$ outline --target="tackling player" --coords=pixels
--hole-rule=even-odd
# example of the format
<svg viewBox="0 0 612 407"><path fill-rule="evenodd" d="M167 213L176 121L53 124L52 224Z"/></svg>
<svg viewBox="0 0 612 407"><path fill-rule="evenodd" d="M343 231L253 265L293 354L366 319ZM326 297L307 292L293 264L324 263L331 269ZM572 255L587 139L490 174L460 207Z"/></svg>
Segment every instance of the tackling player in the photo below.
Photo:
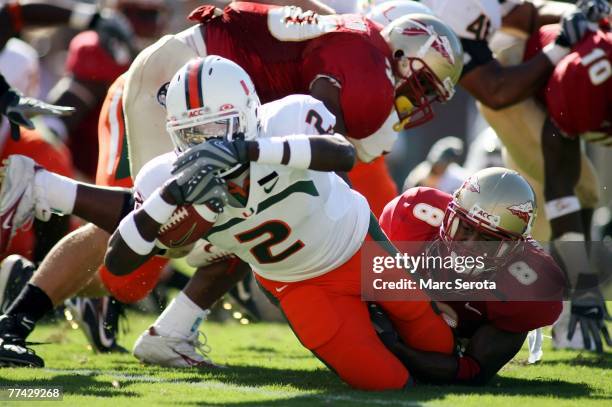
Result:
<svg viewBox="0 0 612 407"><path fill-rule="evenodd" d="M457 301L442 303L438 306L456 326L456 335L468 341L464 352L459 355L440 355L417 351L398 342L387 344L404 362L419 380L440 383L484 384L500 370L520 349L529 331L552 324L558 317L562 307L561 298L565 283L562 272L554 262L528 235L533 223L536 205L534 192L528 183L516 172L501 168L488 168L475 173L452 196L436 189L422 187L409 189L387 205L380 219L380 225L392 242L424 242L441 240L444 244L460 243L451 248L459 253L461 242L474 241L497 242L501 245L518 241L521 249L504 254L493 270L485 271L488 277L497 282L498 291L512 300L537 297L543 291L557 293L558 301L503 301L493 296L490 301ZM374 321L381 318L380 311Z"/></svg>
<svg viewBox="0 0 612 407"><path fill-rule="evenodd" d="M335 118L320 101L308 96L294 95L260 106L255 87L246 72L233 62L216 56L191 60L172 77L167 93L168 129L180 157L174 151L155 158L144 166L135 183L136 193L144 202L124 218L110 240L105 263L111 273L118 276L129 275L154 254L160 228L169 220L178 206L194 204L211 227L206 234L207 240L220 249L235 255L251 265L259 282L278 302L300 342L331 368L352 387L367 390L399 389L411 384L409 371L382 344L371 327L366 305L360 298L360 248L365 240L384 239L364 197L351 189L334 171L348 171L355 163L355 150L346 139L333 131ZM404 341L421 350L450 353L454 342L449 328L424 297L423 301L381 302L380 306L387 311ZM225 184L241 185L242 189L230 195ZM220 171L225 174L222 179L215 175Z"/></svg>

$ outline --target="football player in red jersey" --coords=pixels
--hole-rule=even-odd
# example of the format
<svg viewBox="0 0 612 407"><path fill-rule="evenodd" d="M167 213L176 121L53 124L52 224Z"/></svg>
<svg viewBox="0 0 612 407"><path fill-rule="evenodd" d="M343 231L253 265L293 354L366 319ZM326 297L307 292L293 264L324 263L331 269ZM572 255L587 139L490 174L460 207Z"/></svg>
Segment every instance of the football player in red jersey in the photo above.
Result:
<svg viewBox="0 0 612 407"><path fill-rule="evenodd" d="M386 206L380 219L381 226L392 242L424 242L441 240L443 245L456 242L483 241L505 243L518 241L523 250L506 253L491 271L485 271L497 282L498 292L512 299L533 298L544 289L547 299L559 297L559 301L502 301L495 299L484 301L458 301L439 303L439 307L456 327L456 335L468 341L464 353L459 356L440 355L415 351L399 343L390 345L419 380L443 383L485 383L519 351L529 331L554 323L562 309L561 298L565 281L561 271L550 257L531 240L529 233L536 207L535 196L531 187L519 174L511 170L493 167L476 172L452 196L435 189L422 187L409 189ZM452 250L459 250L457 244Z"/></svg>
<svg viewBox="0 0 612 407"><path fill-rule="evenodd" d="M571 241L583 242L590 241L591 211L585 211L578 198L578 182L581 172L581 139L606 146L612 145L612 33L608 19L604 18L600 22L597 30L589 34L557 65L546 86L542 88L541 97L548 115L542 130L542 142L544 161L544 176L545 213L551 224L552 238L560 246L556 253L575 283L576 292L572 298L570 323L567 329L567 339L571 341L579 321L584 349L594 349L599 352L603 352L603 342L612 347L612 342L604 322L606 313L605 304L597 287L599 283L597 271L589 263L589 249L585 245L561 243ZM545 26L529 42L525 58L530 57L533 52L549 43L558 30L556 26ZM561 325L554 331L556 343L563 344L564 329Z"/></svg>

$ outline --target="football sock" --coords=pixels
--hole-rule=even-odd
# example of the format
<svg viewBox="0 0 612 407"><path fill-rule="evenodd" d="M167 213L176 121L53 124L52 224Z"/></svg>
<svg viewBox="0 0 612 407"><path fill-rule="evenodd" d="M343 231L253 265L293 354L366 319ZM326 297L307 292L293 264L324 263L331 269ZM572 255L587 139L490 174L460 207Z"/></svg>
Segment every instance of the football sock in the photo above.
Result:
<svg viewBox="0 0 612 407"><path fill-rule="evenodd" d="M209 310L203 310L181 291L177 296L166 308L154 323L154 327L160 335L181 338L187 338L199 329L200 323L208 316Z"/></svg>
<svg viewBox="0 0 612 407"><path fill-rule="evenodd" d="M35 184L44 188L46 192L46 196L48 203L52 210L56 211L62 214L71 214L74 208L76 199L78 182L66 177L45 170L41 170L36 173Z"/></svg>
<svg viewBox="0 0 612 407"><path fill-rule="evenodd" d="M14 316L20 319L20 323L16 324L17 334L25 339L33 330L35 325L45 314L53 309L53 305L51 300L45 292L40 288L28 283L21 292L20 294L10 306L6 312L7 315Z"/></svg>

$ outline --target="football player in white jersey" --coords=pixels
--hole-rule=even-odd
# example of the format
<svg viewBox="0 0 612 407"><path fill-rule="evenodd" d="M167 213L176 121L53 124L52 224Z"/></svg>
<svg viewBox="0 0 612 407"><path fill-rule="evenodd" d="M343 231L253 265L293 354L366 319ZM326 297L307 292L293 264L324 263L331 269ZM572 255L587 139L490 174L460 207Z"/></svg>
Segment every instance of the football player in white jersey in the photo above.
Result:
<svg viewBox="0 0 612 407"><path fill-rule="evenodd" d="M168 128L180 156L173 152L157 157L145 165L136 180L136 189L144 198L143 204L125 217L111 238L105 261L110 272L119 276L127 275L155 253L156 239L161 226L170 219L178 205L198 205L204 218L213 225L205 236L209 242L249 263L262 287L277 300L299 340L352 387L367 390L401 389L412 382L407 368L383 346L371 325L366 303L361 300L360 275L362 246L366 240L385 240L363 196L350 188L334 171L349 171L355 161L354 147L342 136L332 133L335 119L322 103L309 96L295 95L260 106L254 85L244 70L231 61L215 56L190 61L174 75L167 92ZM427 301L406 302L380 302L398 329L403 340L421 349L449 353L453 350L453 339L449 328ZM225 183L238 183L247 194L229 194Z"/></svg>

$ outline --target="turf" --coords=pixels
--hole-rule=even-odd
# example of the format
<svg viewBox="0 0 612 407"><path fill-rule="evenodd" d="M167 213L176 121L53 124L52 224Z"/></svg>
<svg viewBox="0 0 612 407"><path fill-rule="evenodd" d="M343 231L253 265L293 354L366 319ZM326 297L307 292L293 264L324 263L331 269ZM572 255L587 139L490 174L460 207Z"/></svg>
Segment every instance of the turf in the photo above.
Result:
<svg viewBox="0 0 612 407"><path fill-rule="evenodd" d="M612 405L612 355L596 356L591 354L550 350L550 339L542 363L529 366L525 363L527 353L525 348L486 388L421 386L402 392L370 393L351 390L299 345L289 328L281 324L257 324L251 325L204 323L215 362L226 364L228 368L212 371L174 370L141 365L129 355L95 355L88 349L82 333L63 324L39 326L31 337L31 341L49 341L54 343L36 346L38 353L45 359L47 367L43 369L0 368L0 385L62 386L65 395L61 404L82 406L107 405L259 405L263 406L324 405L349 405L394 406L398 405L501 406L523 407L533 405L543 406ZM130 333L123 337L122 343L129 346L153 318L133 314L130 319ZM47 400L40 405L55 405Z"/></svg>

